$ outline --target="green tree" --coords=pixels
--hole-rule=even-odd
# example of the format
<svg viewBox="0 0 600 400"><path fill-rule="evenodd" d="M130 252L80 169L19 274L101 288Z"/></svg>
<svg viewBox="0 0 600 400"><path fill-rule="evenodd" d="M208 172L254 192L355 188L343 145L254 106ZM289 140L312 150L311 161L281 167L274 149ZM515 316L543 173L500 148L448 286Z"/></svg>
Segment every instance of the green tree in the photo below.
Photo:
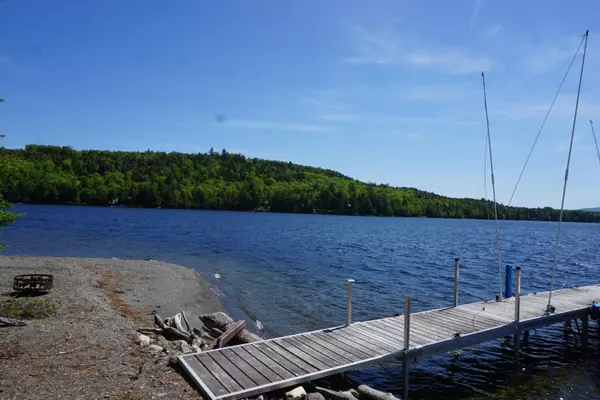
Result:
<svg viewBox="0 0 600 400"><path fill-rule="evenodd" d="M15 223L18 218L24 216L24 214L18 214L11 211L13 204L4 199L2 192L0 192L0 227L6 226ZM8 179L12 171L16 169L17 165L20 161L15 159L9 155L5 154L0 154L0 181L4 189L7 185ZM4 249L6 245L0 245L0 250ZM4 138L4 135L0 135L0 138Z"/></svg>

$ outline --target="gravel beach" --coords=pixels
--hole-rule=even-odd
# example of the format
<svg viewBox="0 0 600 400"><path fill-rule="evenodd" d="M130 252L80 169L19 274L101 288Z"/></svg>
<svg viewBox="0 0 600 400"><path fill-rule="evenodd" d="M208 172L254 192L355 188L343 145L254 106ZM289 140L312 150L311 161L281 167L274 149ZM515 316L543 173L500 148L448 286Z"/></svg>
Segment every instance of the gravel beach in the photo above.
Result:
<svg viewBox="0 0 600 400"><path fill-rule="evenodd" d="M35 315L26 327L0 327L0 399L53 399L57 398L80 399L112 398L117 399L150 399L154 398L185 399L199 398L198 392L160 356L151 354L137 343L136 328L152 326L152 312L156 311L163 316L171 316L184 309L193 326L199 313L210 313L221 309L220 303L209 287L196 272L184 267L156 261L41 257L0 257L0 306L12 300L7 294L11 292L14 275L32 273L45 273L54 275L54 288L51 293L37 298L43 306L51 310L48 316Z"/></svg>

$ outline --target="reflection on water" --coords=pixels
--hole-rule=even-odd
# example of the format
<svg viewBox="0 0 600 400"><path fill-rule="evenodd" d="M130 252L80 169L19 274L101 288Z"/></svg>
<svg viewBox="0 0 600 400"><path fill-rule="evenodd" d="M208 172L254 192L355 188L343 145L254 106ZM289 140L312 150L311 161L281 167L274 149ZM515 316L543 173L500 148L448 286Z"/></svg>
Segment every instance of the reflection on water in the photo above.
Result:
<svg viewBox="0 0 600 400"><path fill-rule="evenodd" d="M145 259L149 258L181 264L198 270L216 288L224 305L234 317L261 321L267 333L272 336L299 332L341 324L345 318L345 278L354 277L353 303L354 321L401 313L404 294L412 296L414 312L451 305L453 285L453 258L461 257L460 302L471 302L493 297L498 290L498 268L494 253L494 221L414 219L169 210L22 205L16 209L29 215L3 233L1 241L8 244L5 255L42 255ZM598 356L599 342L596 323L591 323L590 352L584 352L574 334L565 338L560 326L532 331L529 340L522 342L522 355L518 368L514 365L511 341L498 340L461 351L458 358L451 354L436 356L411 368L411 396L415 399L478 399L491 398L542 399L548 398L581 399L600 398ZM503 259L523 267L522 291L527 292L548 290L556 223L501 221ZM557 276L557 287L598 283L599 230L596 225L567 223L563 227ZM400 393L401 366L389 362L385 367L353 372L352 377L383 390Z"/></svg>

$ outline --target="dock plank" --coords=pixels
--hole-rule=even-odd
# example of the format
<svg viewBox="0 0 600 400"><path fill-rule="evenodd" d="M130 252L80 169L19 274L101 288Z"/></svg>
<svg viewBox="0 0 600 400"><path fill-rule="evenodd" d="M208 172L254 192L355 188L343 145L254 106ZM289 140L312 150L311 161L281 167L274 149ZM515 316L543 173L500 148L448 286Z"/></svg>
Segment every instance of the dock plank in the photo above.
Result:
<svg viewBox="0 0 600 400"><path fill-rule="evenodd" d="M196 357L204 366L208 370L212 373L212 374L222 386L230 392L234 392L242 390L242 387L220 366L214 360L209 353L199 353Z"/></svg>
<svg viewBox="0 0 600 400"><path fill-rule="evenodd" d="M248 377L258 385L263 385L281 379L281 377L273 371L269 369L264 365L254 359L255 362L249 362L236 353L233 349L226 349L221 352L230 362L239 367L248 375ZM269 375L274 378L269 379Z"/></svg>
<svg viewBox="0 0 600 400"><path fill-rule="evenodd" d="M241 346L235 347L232 350L247 362L252 365L265 376L274 381L284 380L292 378L296 375L277 363L272 359L255 347L249 346ZM273 371L273 375L268 371Z"/></svg>
<svg viewBox="0 0 600 400"><path fill-rule="evenodd" d="M320 353L329 358L336 361L338 365L356 361L356 358L352 357L347 357L347 353L343 352L339 352L332 351L332 349L326 342L318 341L320 340L312 335L307 335L305 336L300 336L293 338L296 340Z"/></svg>
<svg viewBox="0 0 600 400"><path fill-rule="evenodd" d="M338 347L345 346L344 348L345 350L354 354L362 359L367 359L373 357L379 356L386 353L388 351L380 350L375 350L364 346L359 342L354 341L350 340L347 336L337 335L325 335L318 332L315 336L334 345Z"/></svg>
<svg viewBox="0 0 600 400"><path fill-rule="evenodd" d="M254 346L259 350L272 359L278 364L286 369L296 376L301 376L316 371L316 369L312 367L307 365L305 369L301 367L287 358L286 359L285 353L283 357L280 352L276 351L267 344L267 342L257 342ZM305 364L304 362L299 364Z"/></svg>
<svg viewBox="0 0 600 400"><path fill-rule="evenodd" d="M375 351L381 351L383 355L388 352L394 351L397 347L390 344L386 341L383 341L370 334L368 330L366 332L358 325L353 325L345 329L343 333L349 340L353 340L357 342L363 346L363 347L371 349Z"/></svg>
<svg viewBox="0 0 600 400"><path fill-rule="evenodd" d="M222 396L230 393L197 358L196 356L189 356L184 358L186 366L189 366L193 372L203 383L210 390L211 394L218 396Z"/></svg>
<svg viewBox="0 0 600 400"><path fill-rule="evenodd" d="M314 359L312 360L318 361L318 365L311 362L311 364L320 369L325 369L333 367L344 364L345 362L338 359L339 358L333 359L329 358L313 348L301 342L295 337L290 337L281 341L290 344L302 354L295 353L304 359L308 358L303 354L309 355L309 359Z"/></svg>
<svg viewBox="0 0 600 400"><path fill-rule="evenodd" d="M255 372L252 367L244 368L242 364L235 365L227 358L223 352L212 352L209 356L239 385L244 389L252 388L260 384L252 380L249 376L251 370Z"/></svg>

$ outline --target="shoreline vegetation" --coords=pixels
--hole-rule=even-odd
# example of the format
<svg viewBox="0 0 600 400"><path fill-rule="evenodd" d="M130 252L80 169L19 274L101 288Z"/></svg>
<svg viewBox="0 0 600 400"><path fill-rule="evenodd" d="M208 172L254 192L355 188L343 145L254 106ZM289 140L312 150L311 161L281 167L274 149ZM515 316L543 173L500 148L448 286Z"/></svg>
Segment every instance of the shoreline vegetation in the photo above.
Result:
<svg viewBox="0 0 600 400"><path fill-rule="evenodd" d="M262 160L224 151L193 154L183 153L75 150L70 147L29 145L22 149L0 149L0 156L11 160L11 171L3 176L4 197L13 203L82 205L273 212L314 214L483 219L493 218L493 203L486 199L452 198L412 188L360 182L335 171L285 162ZM559 211L549 207L541 208L508 207L498 204L498 219L548 221L558 221ZM600 213L581 210L565 210L562 221L579 222L600 222Z"/></svg>

